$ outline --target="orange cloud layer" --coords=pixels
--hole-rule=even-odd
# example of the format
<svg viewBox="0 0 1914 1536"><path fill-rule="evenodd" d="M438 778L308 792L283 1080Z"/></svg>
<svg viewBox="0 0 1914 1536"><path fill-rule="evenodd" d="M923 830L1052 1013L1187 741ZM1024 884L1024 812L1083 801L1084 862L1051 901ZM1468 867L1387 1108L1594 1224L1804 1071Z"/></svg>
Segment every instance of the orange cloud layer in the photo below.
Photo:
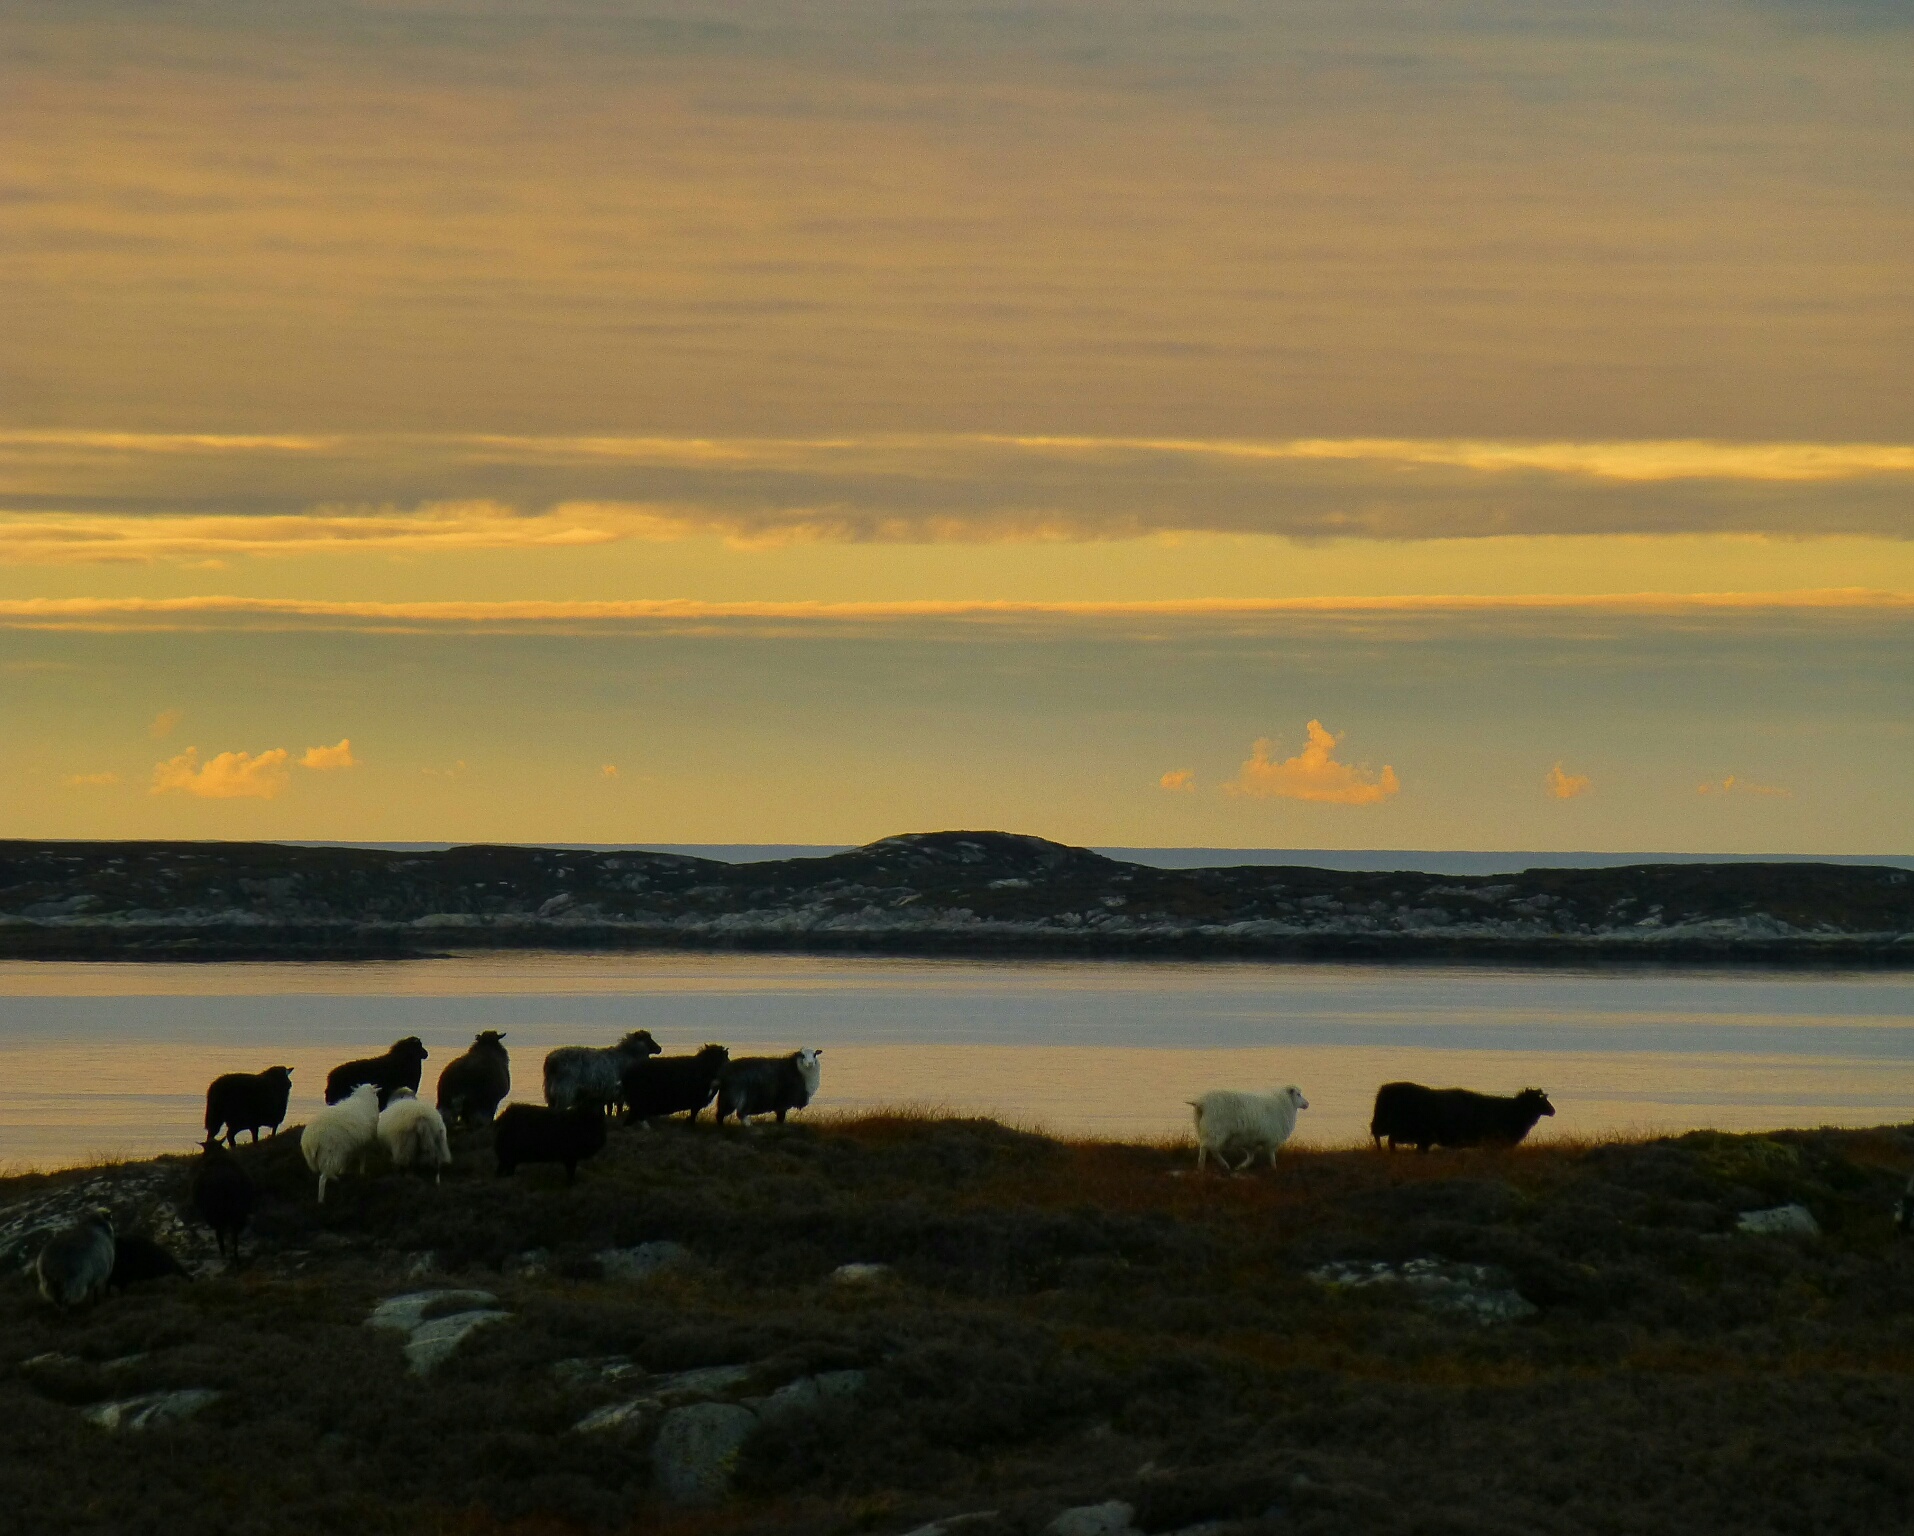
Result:
<svg viewBox="0 0 1914 1536"><path fill-rule="evenodd" d="M1593 785L1589 776L1572 774L1565 771L1563 763L1558 760L1551 768L1545 778L1546 787L1550 795L1559 800L1573 799L1587 793Z"/></svg>
<svg viewBox="0 0 1914 1536"><path fill-rule="evenodd" d="M1165 772L1159 779L1159 786L1165 790L1190 792L1195 788L1195 772L1190 769L1176 769Z"/></svg>
<svg viewBox="0 0 1914 1536"><path fill-rule="evenodd" d="M1228 793L1258 798L1290 798L1313 802L1356 805L1377 804L1398 793L1401 786L1393 768L1385 765L1378 776L1367 769L1335 761L1332 754L1340 739L1313 718L1307 725L1308 743L1298 755L1279 762L1273 760L1274 743L1267 737L1254 742L1250 759L1243 764L1236 779L1224 787Z"/></svg>
<svg viewBox="0 0 1914 1536"><path fill-rule="evenodd" d="M315 746L308 749L299 760L299 765L303 768L320 771L347 769L358 765L358 761L352 754L350 738L343 738L334 746Z"/></svg>
<svg viewBox="0 0 1914 1536"><path fill-rule="evenodd" d="M202 764L197 748L191 746L177 756L155 765L151 793L155 795L175 791L210 799L254 798L268 800L276 798L289 784L288 751L280 747L256 754L241 751L221 753Z"/></svg>

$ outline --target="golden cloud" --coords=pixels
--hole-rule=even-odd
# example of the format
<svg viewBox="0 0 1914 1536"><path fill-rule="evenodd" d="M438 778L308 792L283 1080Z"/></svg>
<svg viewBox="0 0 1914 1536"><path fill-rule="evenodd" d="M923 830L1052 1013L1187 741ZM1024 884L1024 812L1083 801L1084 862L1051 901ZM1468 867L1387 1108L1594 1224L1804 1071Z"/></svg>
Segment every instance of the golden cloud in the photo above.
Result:
<svg viewBox="0 0 1914 1536"><path fill-rule="evenodd" d="M346 769L358 766L358 761L353 755L349 738L343 738L334 746L316 746L308 748L299 761L299 767L317 771L326 771Z"/></svg>
<svg viewBox="0 0 1914 1536"><path fill-rule="evenodd" d="M1335 761L1332 754L1340 739L1314 718L1307 723L1307 743L1298 755L1280 762L1273 760L1274 742L1264 737L1253 744L1251 758L1242 765L1236 778L1224 787L1229 794L1258 798L1289 798L1314 802L1353 805L1377 804L1400 792L1400 783L1393 768L1385 765L1378 776L1361 767Z"/></svg>
<svg viewBox="0 0 1914 1536"><path fill-rule="evenodd" d="M603 778L610 779L615 779L619 777L619 769L615 764L607 763L601 765L600 773Z"/></svg>
<svg viewBox="0 0 1914 1536"><path fill-rule="evenodd" d="M221 753L202 764L196 747L189 747L175 757L155 765L150 793L159 794L176 791L202 798L217 799L250 798L275 799L289 783L288 752L280 747L254 755L243 751Z"/></svg>
<svg viewBox="0 0 1914 1536"><path fill-rule="evenodd" d="M1158 781L1161 788L1171 791L1193 792L1195 787L1195 772L1190 769L1174 769L1164 773Z"/></svg>
<svg viewBox="0 0 1914 1536"><path fill-rule="evenodd" d="M1551 768L1545 778L1546 789L1551 796L1559 800L1569 800L1585 794L1593 787L1589 776L1568 773L1559 759Z"/></svg>

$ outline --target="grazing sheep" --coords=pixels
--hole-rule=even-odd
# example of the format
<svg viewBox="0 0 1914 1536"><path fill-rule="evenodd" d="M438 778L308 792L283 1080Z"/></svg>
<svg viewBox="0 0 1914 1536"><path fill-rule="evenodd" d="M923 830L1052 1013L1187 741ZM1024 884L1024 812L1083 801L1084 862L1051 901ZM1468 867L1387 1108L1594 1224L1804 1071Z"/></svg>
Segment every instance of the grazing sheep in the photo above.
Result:
<svg viewBox="0 0 1914 1536"><path fill-rule="evenodd" d="M437 1109L419 1100L411 1089L395 1089L388 1104L378 1115L376 1135L395 1167L431 1169L435 1183L440 1181L442 1168L452 1162L445 1124Z"/></svg>
<svg viewBox="0 0 1914 1536"><path fill-rule="evenodd" d="M1227 1172L1248 1169L1258 1153L1267 1153L1271 1167L1275 1166L1276 1152L1294 1132L1298 1112L1310 1106L1298 1087L1290 1085L1265 1095L1218 1089L1189 1102L1193 1108L1198 1147L1197 1166L1200 1171L1212 1151ZM1232 1169L1229 1156L1240 1149L1242 1162Z"/></svg>
<svg viewBox="0 0 1914 1536"><path fill-rule="evenodd" d="M256 1144L260 1127L267 1127L274 1136L286 1116L290 1095L292 1066L272 1066L257 1074L235 1073L221 1075L208 1086L204 1127L209 1138L224 1130L227 1146L233 1146L240 1132L250 1132L252 1142Z"/></svg>
<svg viewBox="0 0 1914 1536"><path fill-rule="evenodd" d="M355 1060L335 1067L328 1075L325 1093L326 1103L332 1105L346 1099L359 1084L372 1083L378 1090L379 1107L383 1109L393 1089L403 1087L417 1091L421 1080L422 1066L429 1053L417 1036L411 1036L395 1042L383 1056Z"/></svg>
<svg viewBox="0 0 1914 1536"><path fill-rule="evenodd" d="M1377 1089L1370 1131L1379 1149L1385 1138L1392 1153L1399 1142L1414 1144L1419 1152L1427 1152L1431 1146L1470 1147L1487 1144L1508 1146L1521 1142L1541 1117L1556 1114L1544 1091L1528 1087L1513 1097L1487 1095L1464 1089L1434 1089L1408 1082L1391 1082Z"/></svg>
<svg viewBox="0 0 1914 1536"><path fill-rule="evenodd" d="M543 1079L547 1105L562 1110L584 1102L594 1104L603 1112L615 1108L620 1101L622 1073L630 1064L658 1054L661 1049L647 1030L630 1031L614 1047L602 1048L570 1046L553 1049L544 1060Z"/></svg>
<svg viewBox="0 0 1914 1536"><path fill-rule="evenodd" d="M605 1116L595 1102L587 1101L563 1110L521 1103L509 1105L495 1121L495 1144L499 1176L510 1176L520 1164L555 1162L565 1165L568 1184L574 1181L577 1164L597 1154L606 1143Z"/></svg>
<svg viewBox="0 0 1914 1536"><path fill-rule="evenodd" d="M641 1121L689 1110L689 1123L695 1123L699 1113L717 1094L720 1073L730 1060L727 1047L709 1043L693 1056L647 1058L626 1066L620 1085L628 1119Z"/></svg>
<svg viewBox="0 0 1914 1536"><path fill-rule="evenodd" d="M784 1124L788 1110L805 1108L819 1089L821 1048L805 1048L782 1057L740 1058L728 1062L719 1074L717 1118L720 1127L728 1115L735 1114L741 1125L749 1125L751 1116L773 1112L779 1125Z"/></svg>
<svg viewBox="0 0 1914 1536"><path fill-rule="evenodd" d="M318 1174L318 1202L323 1203L328 1180L340 1178L349 1170L363 1171L368 1155L377 1142L380 1094L372 1082L362 1082L341 1102L317 1111L301 1132L301 1150L310 1169Z"/></svg>
<svg viewBox="0 0 1914 1536"><path fill-rule="evenodd" d="M511 1082L509 1057L500 1031L486 1030L476 1035L471 1048L445 1065L437 1084L437 1108L454 1125L490 1123L499 1105L510 1092Z"/></svg>
<svg viewBox="0 0 1914 1536"><path fill-rule="evenodd" d="M235 1156L220 1145L216 1138L207 1139L194 1175L191 1192L193 1206L214 1233L221 1256L237 1268L240 1261L239 1240L249 1219L257 1195L252 1180Z"/></svg>
<svg viewBox="0 0 1914 1536"><path fill-rule="evenodd" d="M190 1275L169 1251L151 1239L130 1235L116 1238L114 1260L108 1283L109 1289L124 1291L128 1285L177 1276L190 1279Z"/></svg>
<svg viewBox="0 0 1914 1536"><path fill-rule="evenodd" d="M40 1294L63 1312L69 1307L82 1304L103 1294L111 1278L115 1262L116 1244L110 1212L97 1208L84 1219L53 1236L42 1249L34 1264Z"/></svg>

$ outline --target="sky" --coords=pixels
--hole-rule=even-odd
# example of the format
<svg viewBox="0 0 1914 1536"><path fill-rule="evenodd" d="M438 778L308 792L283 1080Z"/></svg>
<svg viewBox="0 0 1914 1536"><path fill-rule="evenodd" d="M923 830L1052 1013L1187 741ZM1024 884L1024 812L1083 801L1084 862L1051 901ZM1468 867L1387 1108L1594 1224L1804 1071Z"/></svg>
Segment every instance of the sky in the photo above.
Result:
<svg viewBox="0 0 1914 1536"><path fill-rule="evenodd" d="M59 4L0 10L0 836L855 843L901 831L995 826L1084 844L1907 853L1914 789L1914 13L1888 0L1701 0L1687 7L1578 0L1002 3L823 1Z"/></svg>

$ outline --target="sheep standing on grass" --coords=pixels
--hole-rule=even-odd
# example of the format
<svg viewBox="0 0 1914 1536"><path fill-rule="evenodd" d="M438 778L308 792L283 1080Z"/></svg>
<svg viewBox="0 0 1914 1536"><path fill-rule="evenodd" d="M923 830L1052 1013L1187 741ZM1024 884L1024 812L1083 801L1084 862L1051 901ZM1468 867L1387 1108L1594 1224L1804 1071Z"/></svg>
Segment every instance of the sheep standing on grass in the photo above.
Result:
<svg viewBox="0 0 1914 1536"><path fill-rule="evenodd" d="M437 1184L443 1168L452 1162L445 1124L437 1110L417 1098L412 1090L401 1088L395 1090L385 1109L378 1115L376 1135L396 1168L430 1169Z"/></svg>
<svg viewBox="0 0 1914 1536"><path fill-rule="evenodd" d="M510 1062L501 1031L486 1030L476 1035L471 1047L446 1065L437 1083L437 1108L452 1125L477 1124L492 1122L499 1104L508 1096L511 1086Z"/></svg>
<svg viewBox="0 0 1914 1536"><path fill-rule="evenodd" d="M695 1123L700 1112L717 1094L720 1076L729 1059L727 1047L709 1043L693 1056L647 1058L626 1067L622 1079L622 1091L628 1119L643 1123L654 1117L689 1111L689 1123Z"/></svg>
<svg viewBox="0 0 1914 1536"><path fill-rule="evenodd" d="M84 1219L56 1234L41 1250L34 1265L40 1295L64 1312L69 1306L80 1305L105 1293L115 1264L116 1244L110 1212L97 1208Z"/></svg>
<svg viewBox="0 0 1914 1536"><path fill-rule="evenodd" d="M257 1142L259 1129L264 1125L274 1136L286 1116L290 1097L292 1066L272 1066L257 1074L231 1073L218 1077L208 1086L204 1127L209 1138L224 1130L227 1146L233 1146L239 1133L250 1132L253 1144Z"/></svg>
<svg viewBox="0 0 1914 1536"><path fill-rule="evenodd" d="M546 1056L543 1069L544 1092L548 1106L564 1110L582 1104L593 1104L603 1113L620 1105L622 1093L622 1073L633 1063L658 1054L661 1048L646 1029L628 1032L615 1046L604 1048L569 1046L556 1048Z"/></svg>
<svg viewBox="0 0 1914 1536"><path fill-rule="evenodd" d="M237 1268L240 1260L239 1242L257 1198L253 1182L236 1157L209 1136L192 1180L191 1197L195 1209L214 1233L220 1255Z"/></svg>
<svg viewBox="0 0 1914 1536"><path fill-rule="evenodd" d="M594 1102L586 1102L564 1110L522 1103L509 1105L495 1122L495 1146L498 1176L510 1176L520 1164L555 1162L564 1164L568 1184L574 1181L578 1163L597 1154L606 1143L606 1124L604 1114Z"/></svg>
<svg viewBox="0 0 1914 1536"><path fill-rule="evenodd" d="M1211 1091L1191 1102L1198 1144L1197 1167L1201 1171L1209 1154L1214 1152L1226 1171L1240 1171L1249 1167L1258 1153L1266 1153L1273 1168L1277 1151L1294 1132L1298 1111L1308 1108L1307 1100L1296 1086L1290 1085L1265 1095L1226 1090ZM1240 1151L1243 1160L1232 1170L1229 1156Z"/></svg>
<svg viewBox="0 0 1914 1536"><path fill-rule="evenodd" d="M717 1118L720 1127L728 1115L735 1114L741 1125L748 1125L753 1115L772 1113L781 1126L789 1110L805 1108L818 1091L821 1077L821 1048L805 1048L782 1057L741 1058L728 1062L719 1075Z"/></svg>
<svg viewBox="0 0 1914 1536"><path fill-rule="evenodd" d="M1386 1140L1392 1153L1399 1142L1415 1145L1424 1154L1431 1146L1470 1147L1485 1145L1513 1146L1523 1140L1541 1117L1556 1114L1544 1091L1530 1087L1513 1096L1488 1095L1464 1089L1434 1089L1410 1082L1391 1082L1377 1089L1370 1131L1378 1147Z"/></svg>
<svg viewBox="0 0 1914 1536"><path fill-rule="evenodd" d="M420 1084L423 1064L429 1054L419 1037L413 1036L396 1041L382 1056L354 1060L337 1066L328 1074L325 1096L328 1105L336 1104L347 1098L358 1085L369 1082L377 1087L379 1108L384 1108L394 1088L405 1087L416 1092Z"/></svg>
<svg viewBox="0 0 1914 1536"><path fill-rule="evenodd" d="M380 1110L378 1089L372 1082L362 1082L343 1101L317 1111L301 1132L301 1151L310 1169L318 1174L318 1202L323 1203L328 1180L342 1177L350 1170L363 1171L368 1156L376 1144Z"/></svg>

